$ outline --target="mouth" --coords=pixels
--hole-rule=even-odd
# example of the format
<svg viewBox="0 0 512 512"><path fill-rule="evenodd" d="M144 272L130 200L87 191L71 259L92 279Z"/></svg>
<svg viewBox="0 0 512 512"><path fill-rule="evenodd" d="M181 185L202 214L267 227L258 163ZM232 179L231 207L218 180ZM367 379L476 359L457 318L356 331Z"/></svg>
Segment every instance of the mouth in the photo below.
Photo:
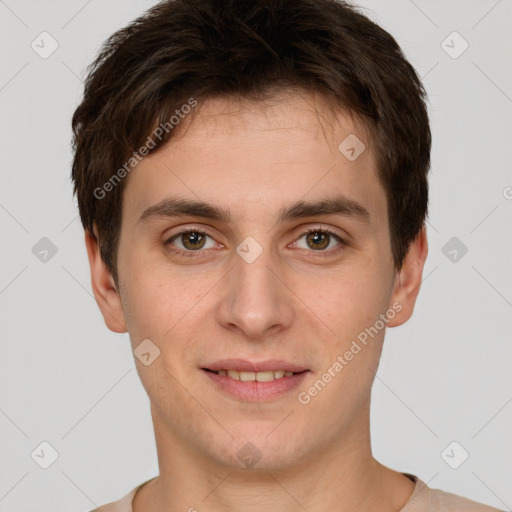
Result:
<svg viewBox="0 0 512 512"><path fill-rule="evenodd" d="M260 372L236 370L220 370L216 371L208 369L203 370L215 373L220 376L226 376L231 379L247 382L267 382L279 379L291 377L301 372L294 372L282 370L258 371Z"/></svg>
<svg viewBox="0 0 512 512"><path fill-rule="evenodd" d="M274 400L288 393L299 385L310 370L304 367L279 360L266 361L257 363L239 359L231 359L213 363L201 368L205 375L214 386L216 390L237 400L254 402L259 401L269 401Z"/></svg>

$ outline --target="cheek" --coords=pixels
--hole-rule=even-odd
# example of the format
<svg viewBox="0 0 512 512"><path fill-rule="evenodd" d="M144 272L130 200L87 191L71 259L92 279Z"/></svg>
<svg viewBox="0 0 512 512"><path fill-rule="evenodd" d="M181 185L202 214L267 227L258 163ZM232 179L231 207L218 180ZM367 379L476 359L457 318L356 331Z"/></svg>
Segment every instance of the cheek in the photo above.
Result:
<svg viewBox="0 0 512 512"><path fill-rule="evenodd" d="M170 385L175 383L171 376L181 380L194 365L193 356L197 357L196 344L202 340L204 346L204 330L210 331L209 327L205 328L208 322L212 323L213 313L204 308L210 308L211 300L214 296L212 288L216 282L213 277L195 278L182 271L178 272L165 264L148 264L141 266L136 264L132 268L145 270L134 272L129 281L129 285L123 301L123 307L129 312L130 320L128 327L133 350L145 339L150 339L160 350L158 362L158 379L162 379ZM155 376L142 369L141 379L151 385L150 379L156 385ZM158 388L153 391L159 393Z"/></svg>
<svg viewBox="0 0 512 512"><path fill-rule="evenodd" d="M312 307L332 330L341 339L356 336L361 329L373 324L380 314L386 310L392 293L392 281L390 269L374 264L370 265L351 266L350 270L342 270L328 276L321 288L321 292L316 295Z"/></svg>
<svg viewBox="0 0 512 512"><path fill-rule="evenodd" d="M120 258L119 265L120 271L122 271L124 285L123 307L130 317L130 332L139 336L160 338L176 324L201 298L203 285L195 279L192 283L185 274L172 269L163 261L134 253L124 253L124 258Z"/></svg>

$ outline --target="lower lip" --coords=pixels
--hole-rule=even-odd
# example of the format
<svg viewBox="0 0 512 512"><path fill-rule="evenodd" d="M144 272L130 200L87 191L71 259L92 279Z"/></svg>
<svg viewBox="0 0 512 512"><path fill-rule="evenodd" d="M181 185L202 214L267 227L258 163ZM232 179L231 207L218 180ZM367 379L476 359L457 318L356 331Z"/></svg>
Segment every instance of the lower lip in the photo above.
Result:
<svg viewBox="0 0 512 512"><path fill-rule="evenodd" d="M309 371L297 373L289 377L284 377L267 382L247 381L242 381L233 379L227 376L219 375L213 371L202 370L219 388L231 396L241 400L255 402L269 400L279 397L299 386Z"/></svg>

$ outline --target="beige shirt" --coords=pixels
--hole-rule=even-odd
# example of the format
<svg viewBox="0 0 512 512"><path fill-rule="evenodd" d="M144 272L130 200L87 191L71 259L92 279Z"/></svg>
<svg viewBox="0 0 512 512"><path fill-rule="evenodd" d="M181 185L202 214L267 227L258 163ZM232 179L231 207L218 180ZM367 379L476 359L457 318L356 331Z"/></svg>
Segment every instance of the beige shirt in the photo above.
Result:
<svg viewBox="0 0 512 512"><path fill-rule="evenodd" d="M463 497L436 489L431 489L422 481L417 477L411 474L403 473L416 483L413 493L405 505L399 512L503 512L498 509L478 503ZM151 480L148 480L134 489L120 500L103 506L99 509L95 510L91 512L133 512L132 505L133 499L138 489Z"/></svg>

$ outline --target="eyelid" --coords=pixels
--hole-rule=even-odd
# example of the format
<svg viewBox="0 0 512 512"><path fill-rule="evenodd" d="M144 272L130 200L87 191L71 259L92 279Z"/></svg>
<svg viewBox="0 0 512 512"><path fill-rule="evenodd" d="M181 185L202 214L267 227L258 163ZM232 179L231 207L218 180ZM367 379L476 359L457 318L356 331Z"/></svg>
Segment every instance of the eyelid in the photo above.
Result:
<svg viewBox="0 0 512 512"><path fill-rule="evenodd" d="M318 233L318 232L326 234L337 239L338 243L336 247L330 249L322 250L304 249L300 248L300 250L306 251L310 257L327 257L337 253L341 250L349 246L349 244L344 236L341 235L332 229L328 227L324 226L317 226L308 228L304 231L301 232L300 236L296 237L294 241L288 245L296 244L298 240L299 240L310 233Z"/></svg>
<svg viewBox="0 0 512 512"><path fill-rule="evenodd" d="M305 228L302 226L298 229L300 234L295 238L296 241L299 237L312 232L324 232L329 234L337 238L342 242L348 246L351 238L351 237L347 232L338 228L333 227L326 224L321 223Z"/></svg>
<svg viewBox="0 0 512 512"><path fill-rule="evenodd" d="M180 235L192 232L197 232L197 233L206 235L212 238L215 238L214 235L210 234L208 230L208 227L204 226L196 225L189 225L189 226L182 228L178 231L170 235L165 235L166 244L170 240L176 238Z"/></svg>
<svg viewBox="0 0 512 512"><path fill-rule="evenodd" d="M171 242L172 242L177 238L184 234L191 233L191 232L200 234L208 237L212 239L218 245L224 248L224 244L217 242L215 238L204 229L206 228L200 228L192 226L183 229L167 237L164 243L164 246L169 246L173 248L167 249L171 252L180 256L191 257L195 257L208 256L212 249L213 248L203 249L199 249L195 251L189 250L184 250L180 248L173 246Z"/></svg>

